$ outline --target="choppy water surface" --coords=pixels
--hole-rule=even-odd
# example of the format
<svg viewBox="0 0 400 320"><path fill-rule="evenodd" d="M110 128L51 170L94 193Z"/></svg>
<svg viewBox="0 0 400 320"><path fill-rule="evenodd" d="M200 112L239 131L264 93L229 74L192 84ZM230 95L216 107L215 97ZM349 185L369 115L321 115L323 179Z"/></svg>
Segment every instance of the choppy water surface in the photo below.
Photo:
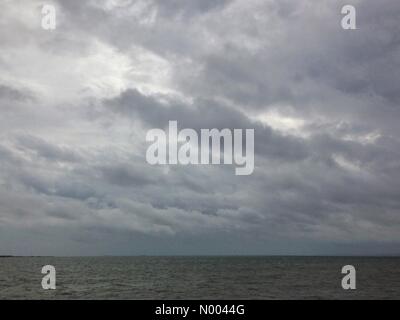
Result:
<svg viewBox="0 0 400 320"><path fill-rule="evenodd" d="M18 257L13 258L0 258L0 299L400 299L400 258L344 257L64 257ZM55 265L57 272L57 289L53 291L46 291L41 288L41 267L48 264ZM355 265L357 272L357 289L344 291L341 287L341 267L348 264Z"/></svg>

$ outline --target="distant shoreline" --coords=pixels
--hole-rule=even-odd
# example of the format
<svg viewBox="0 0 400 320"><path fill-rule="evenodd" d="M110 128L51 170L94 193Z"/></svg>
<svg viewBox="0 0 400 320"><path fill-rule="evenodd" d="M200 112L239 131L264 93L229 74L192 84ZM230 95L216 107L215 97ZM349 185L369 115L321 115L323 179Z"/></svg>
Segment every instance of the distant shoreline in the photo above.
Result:
<svg viewBox="0 0 400 320"><path fill-rule="evenodd" d="M136 257L159 258L186 258L196 257L213 258L233 258L237 257L244 258L262 258L271 257L280 258L278 257L287 258L400 258L400 254L398 255L111 255L75 256L64 256L28 255L0 255L0 258L125 258Z"/></svg>
<svg viewBox="0 0 400 320"><path fill-rule="evenodd" d="M54 257L58 257L56 256L23 256L7 255L0 255L0 258L43 258Z"/></svg>

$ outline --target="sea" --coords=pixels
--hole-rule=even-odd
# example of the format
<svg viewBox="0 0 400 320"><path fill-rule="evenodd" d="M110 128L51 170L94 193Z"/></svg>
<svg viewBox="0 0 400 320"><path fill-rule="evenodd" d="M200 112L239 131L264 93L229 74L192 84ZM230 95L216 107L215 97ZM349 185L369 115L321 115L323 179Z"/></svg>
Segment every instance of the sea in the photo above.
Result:
<svg viewBox="0 0 400 320"><path fill-rule="evenodd" d="M0 299L86 299L90 300L107 299L201 299L317 299L400 299L400 257L322 257L274 256L191 256L157 257L148 256L126 257L106 256L108 257L0 257ZM44 265L53 265L56 270L56 290L43 290L41 283L44 276L41 272ZM356 271L356 289L344 290L341 283L344 276L341 272L344 265L353 265Z"/></svg>

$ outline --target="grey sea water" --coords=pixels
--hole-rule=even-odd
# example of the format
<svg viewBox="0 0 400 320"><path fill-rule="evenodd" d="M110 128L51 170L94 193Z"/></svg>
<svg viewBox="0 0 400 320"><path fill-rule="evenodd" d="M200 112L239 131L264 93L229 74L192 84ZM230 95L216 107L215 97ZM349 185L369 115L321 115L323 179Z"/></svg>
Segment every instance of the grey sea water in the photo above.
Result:
<svg viewBox="0 0 400 320"><path fill-rule="evenodd" d="M0 259L0 299L400 299L400 258L366 257L64 257L13 257ZM57 290L44 291L41 287L41 267L48 264L54 265L57 271ZM354 265L357 271L357 290L343 290L341 286L341 267L348 264Z"/></svg>

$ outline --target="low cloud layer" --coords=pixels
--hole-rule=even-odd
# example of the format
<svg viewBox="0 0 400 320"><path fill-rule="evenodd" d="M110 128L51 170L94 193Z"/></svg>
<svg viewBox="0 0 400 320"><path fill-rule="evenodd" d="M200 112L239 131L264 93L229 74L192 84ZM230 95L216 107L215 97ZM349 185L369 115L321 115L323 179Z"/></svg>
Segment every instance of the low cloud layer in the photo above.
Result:
<svg viewBox="0 0 400 320"><path fill-rule="evenodd" d="M64 255L119 254L399 254L400 234L400 133L399 125L400 7L397 0L372 1L350 1L357 9L357 30L343 30L340 26L342 1L279 0L149 1L112 0L92 1L39 1L5 0L0 3L0 109L0 254ZM255 170L251 176L236 176L230 165L151 166L146 161L146 132L152 128L167 128L169 120L177 120L180 128L204 129L255 129ZM57 30L47 31L41 28L41 9L44 3L56 6Z"/></svg>

